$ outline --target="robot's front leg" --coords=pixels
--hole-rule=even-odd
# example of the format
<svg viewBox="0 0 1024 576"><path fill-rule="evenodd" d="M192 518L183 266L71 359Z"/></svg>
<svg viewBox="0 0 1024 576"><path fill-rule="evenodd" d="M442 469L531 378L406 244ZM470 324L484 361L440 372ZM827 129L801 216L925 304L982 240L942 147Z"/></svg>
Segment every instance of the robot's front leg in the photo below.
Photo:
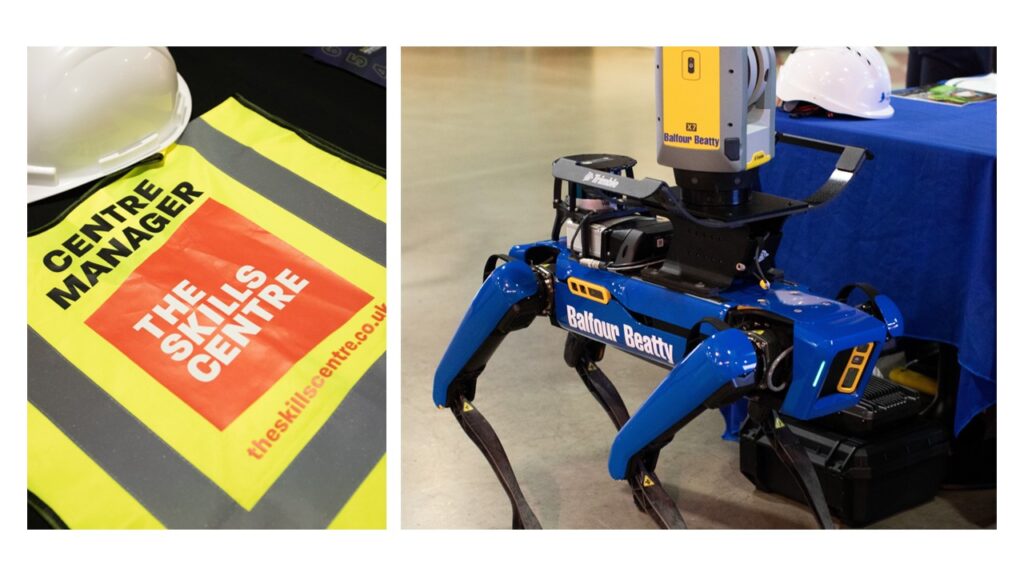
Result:
<svg viewBox="0 0 1024 576"><path fill-rule="evenodd" d="M663 491L654 472L659 452L673 437L676 432L706 409L734 399L749 386L758 361L754 347L742 330L728 329L709 337L698 345L686 358L672 369L664 380L619 431L613 443L609 459L609 471L613 478L628 480L633 490L635 502L663 527L686 527L674 504Z"/></svg>
<svg viewBox="0 0 1024 576"><path fill-rule="evenodd" d="M501 443L493 429L480 412L470 402L474 399L477 379L497 347L508 333L528 326L548 305L550 296L549 285L550 273L544 268L531 266L521 261L511 260L490 274L482 285L454 336L436 372L433 393L434 403L440 408L449 408L465 431L487 459L509 497L513 510L513 528L541 528L539 522L526 501Z"/></svg>
<svg viewBox="0 0 1024 576"><path fill-rule="evenodd" d="M702 342L680 363L675 366L660 385L621 428L613 443L609 459L609 472L613 478L628 480L636 493L657 479L653 475L659 452L679 430L707 408L716 408L754 390L759 357L746 333L738 329L728 329L712 335ZM773 449L797 482L821 527L834 528L817 475L806 452L773 409L751 409L750 417L762 425L771 440Z"/></svg>

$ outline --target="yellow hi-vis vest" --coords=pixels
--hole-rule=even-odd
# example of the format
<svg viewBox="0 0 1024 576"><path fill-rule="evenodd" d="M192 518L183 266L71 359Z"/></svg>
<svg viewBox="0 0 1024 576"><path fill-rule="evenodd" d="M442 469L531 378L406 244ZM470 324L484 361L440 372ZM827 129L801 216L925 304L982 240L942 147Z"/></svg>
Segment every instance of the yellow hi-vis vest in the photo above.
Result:
<svg viewBox="0 0 1024 576"><path fill-rule="evenodd" d="M385 183L383 171L264 114L244 101L229 99L190 124L180 140L157 158L107 179L50 225L28 238L28 486L44 510L72 528L323 527L384 528L385 519Z"/></svg>

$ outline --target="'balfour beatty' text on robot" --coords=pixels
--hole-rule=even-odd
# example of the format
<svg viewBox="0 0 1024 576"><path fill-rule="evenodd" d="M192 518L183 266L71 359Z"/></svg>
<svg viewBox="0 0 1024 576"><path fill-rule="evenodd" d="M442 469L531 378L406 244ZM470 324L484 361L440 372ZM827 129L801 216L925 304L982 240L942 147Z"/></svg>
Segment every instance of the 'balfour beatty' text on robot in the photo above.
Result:
<svg viewBox="0 0 1024 576"><path fill-rule="evenodd" d="M633 179L634 159L607 153L561 157L553 163L555 220L550 241L514 246L507 255L493 255L485 265L485 279L436 371L433 392L434 404L450 409L493 467L513 506L513 528L539 528L494 430L472 404L478 376L503 338L543 315L568 333L564 356L618 427L608 458L611 477L630 482L636 504L664 528L684 528L686 523L654 472L660 450L697 414L747 396L759 398L749 416L765 428L778 455L795 476L821 527L833 525L810 458L778 416L812 419L857 404L884 343L902 333L902 316L892 301L865 284L850 285L833 300L813 295L772 267L786 217L820 206L838 195L870 155L866 150L774 133L774 51L770 48L665 48L656 50L658 162L674 169L676 188L656 179ZM758 166L772 159L776 141L837 153L840 158L828 180L806 200L792 200L758 191ZM670 369L668 375L632 416L598 365L607 344ZM856 287L867 299L855 307L846 301Z"/></svg>

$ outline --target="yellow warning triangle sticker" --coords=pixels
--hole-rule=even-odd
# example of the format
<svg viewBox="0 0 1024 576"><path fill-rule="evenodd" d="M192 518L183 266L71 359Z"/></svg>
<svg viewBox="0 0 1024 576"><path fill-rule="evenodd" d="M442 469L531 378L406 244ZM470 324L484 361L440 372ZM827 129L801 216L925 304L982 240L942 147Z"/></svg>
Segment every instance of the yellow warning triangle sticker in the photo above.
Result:
<svg viewBox="0 0 1024 576"><path fill-rule="evenodd" d="M462 406L462 411L465 412L473 411L474 409L471 404L467 401L464 401L463 408Z"/></svg>
<svg viewBox="0 0 1024 576"><path fill-rule="evenodd" d="M655 485L654 481L650 478L650 476L645 474L642 483L643 487L651 487Z"/></svg>
<svg viewBox="0 0 1024 576"><path fill-rule="evenodd" d="M775 418L775 429L779 429L785 426L784 422L777 416Z"/></svg>

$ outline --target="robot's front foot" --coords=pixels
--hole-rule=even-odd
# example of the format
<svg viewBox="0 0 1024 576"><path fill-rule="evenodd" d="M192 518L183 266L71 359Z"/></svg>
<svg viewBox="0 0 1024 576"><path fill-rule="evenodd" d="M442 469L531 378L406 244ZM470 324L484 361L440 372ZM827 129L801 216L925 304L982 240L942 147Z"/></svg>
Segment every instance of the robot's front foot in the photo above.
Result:
<svg viewBox="0 0 1024 576"><path fill-rule="evenodd" d="M640 511L648 515L657 523L660 528L669 529L686 529L687 526L674 500L667 493L655 473L641 466L638 472L629 479L633 494L634 503Z"/></svg>

